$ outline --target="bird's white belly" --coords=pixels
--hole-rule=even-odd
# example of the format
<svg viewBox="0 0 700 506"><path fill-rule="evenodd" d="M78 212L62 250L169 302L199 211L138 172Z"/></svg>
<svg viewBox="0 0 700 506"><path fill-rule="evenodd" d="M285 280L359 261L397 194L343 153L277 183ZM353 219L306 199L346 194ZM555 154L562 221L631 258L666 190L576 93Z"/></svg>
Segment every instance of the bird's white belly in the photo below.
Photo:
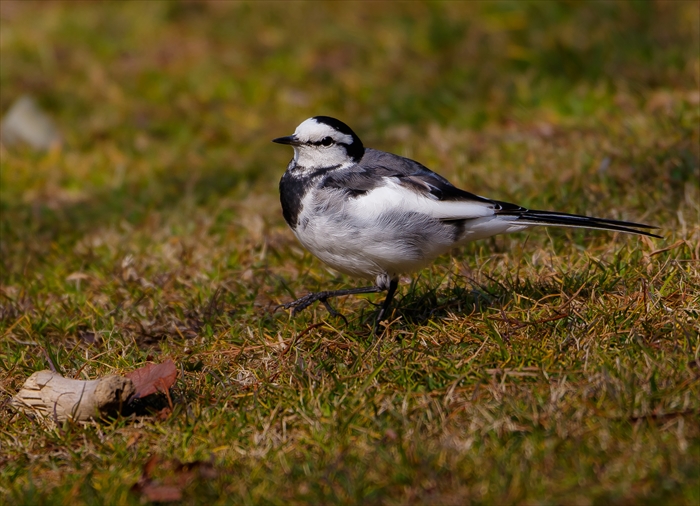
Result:
<svg viewBox="0 0 700 506"><path fill-rule="evenodd" d="M355 276L371 279L384 274L388 274L392 277L399 274L413 272L423 268L433 260L434 256L427 257L414 255L404 251L396 244L391 241L383 241L375 237L349 230L331 230L316 223L312 226L308 226L304 229L298 228L296 232L297 237L304 247L322 261L331 267L341 272Z"/></svg>
<svg viewBox="0 0 700 506"><path fill-rule="evenodd" d="M323 262L337 270L351 275L372 279L379 275L389 274L392 278L399 274L413 272L425 267L438 256L448 251L455 242L440 223L428 216L405 212L400 209L388 210L372 214L357 213L351 202L339 200L325 202L320 206L310 196L305 199L295 233L302 245Z"/></svg>

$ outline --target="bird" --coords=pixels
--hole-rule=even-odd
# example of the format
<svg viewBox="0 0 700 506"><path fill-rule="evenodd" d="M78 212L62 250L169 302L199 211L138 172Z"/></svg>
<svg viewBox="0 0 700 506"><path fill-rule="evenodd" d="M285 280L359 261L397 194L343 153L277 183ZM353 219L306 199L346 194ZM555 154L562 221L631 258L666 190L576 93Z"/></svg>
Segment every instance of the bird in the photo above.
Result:
<svg viewBox="0 0 700 506"><path fill-rule="evenodd" d="M327 302L329 298L349 295L387 292L375 320L374 332L387 314L397 289L400 276L413 273L429 265L438 257L465 243L501 234L521 231L538 226L552 226L597 229L662 238L646 230L659 228L651 225L557 212L528 209L517 205L476 195L455 186L446 179L418 162L395 154L365 147L354 131L342 121L328 116L314 116L302 122L292 135L276 138L272 142L293 146L293 156L280 180L279 189L283 217L301 244L321 261L336 270L355 277L373 280L375 285L311 293L281 306L295 315L315 302L321 302L332 315L344 317Z"/></svg>

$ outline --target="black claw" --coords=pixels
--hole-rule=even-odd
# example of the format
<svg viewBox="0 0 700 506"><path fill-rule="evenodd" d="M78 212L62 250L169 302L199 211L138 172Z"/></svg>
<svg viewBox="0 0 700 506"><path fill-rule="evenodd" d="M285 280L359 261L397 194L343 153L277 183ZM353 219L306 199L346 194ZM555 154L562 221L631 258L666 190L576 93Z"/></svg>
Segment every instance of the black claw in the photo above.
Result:
<svg viewBox="0 0 700 506"><path fill-rule="evenodd" d="M331 316L343 318L342 319L347 327L348 325L348 321L346 317L341 313L331 306L326 297L319 300L325 307Z"/></svg>

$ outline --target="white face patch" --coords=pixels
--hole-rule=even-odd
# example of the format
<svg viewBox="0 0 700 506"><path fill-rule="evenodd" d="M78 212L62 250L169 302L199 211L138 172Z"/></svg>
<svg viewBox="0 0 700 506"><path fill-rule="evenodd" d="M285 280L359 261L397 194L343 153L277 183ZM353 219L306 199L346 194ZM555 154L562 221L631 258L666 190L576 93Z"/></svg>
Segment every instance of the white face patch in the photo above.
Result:
<svg viewBox="0 0 700 506"><path fill-rule="evenodd" d="M313 118L309 118L300 124L295 131L294 136L300 144L294 146L294 159L299 169L314 170L327 167L340 167L354 163L352 159L348 154L347 147L353 143L353 137ZM333 139L329 145L323 145L322 141L327 138Z"/></svg>

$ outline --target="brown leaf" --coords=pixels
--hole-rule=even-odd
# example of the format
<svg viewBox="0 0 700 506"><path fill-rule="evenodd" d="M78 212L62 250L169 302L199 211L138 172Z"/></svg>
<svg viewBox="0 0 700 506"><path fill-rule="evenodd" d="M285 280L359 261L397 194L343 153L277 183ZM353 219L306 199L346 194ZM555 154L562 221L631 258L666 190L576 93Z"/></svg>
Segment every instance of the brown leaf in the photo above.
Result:
<svg viewBox="0 0 700 506"><path fill-rule="evenodd" d="M156 416L160 421L164 421L167 420L172 413L172 411L169 407L165 407L158 412Z"/></svg>
<svg viewBox="0 0 700 506"><path fill-rule="evenodd" d="M146 483L140 487L140 491L150 502L169 502L180 501L182 498L182 491L180 487L168 485L161 485L153 483Z"/></svg>
<svg viewBox="0 0 700 506"><path fill-rule="evenodd" d="M162 463L157 455L152 455L143 466L142 475L138 482L132 487L132 491L140 494L148 500L152 502L169 502L180 501L182 498L182 489L184 482L173 485L171 484L162 484L152 479L154 472L159 466Z"/></svg>
<svg viewBox="0 0 700 506"><path fill-rule="evenodd" d="M127 445L126 443L127 448L131 448L140 440L143 435L142 433L138 432L133 434L128 438Z"/></svg>
<svg viewBox="0 0 700 506"><path fill-rule="evenodd" d="M218 473L214 466L213 457L208 461L195 461L188 463L182 463L176 459L163 460L154 454L144 463L140 479L132 488L133 492L140 494L150 502L172 502L182 500L183 489L194 480L199 479L211 480L218 477ZM154 475L158 471L167 475L161 480L155 479Z"/></svg>
<svg viewBox="0 0 700 506"><path fill-rule="evenodd" d="M153 454L144 465L142 475L142 479L146 480L150 480L152 478L154 470L156 469L160 460L158 456L155 454Z"/></svg>
<svg viewBox="0 0 700 506"><path fill-rule="evenodd" d="M132 398L141 398L159 392L167 392L175 382L177 375L177 370L173 360L169 360L160 364L148 364L127 374L126 377L132 380L136 391Z"/></svg>

